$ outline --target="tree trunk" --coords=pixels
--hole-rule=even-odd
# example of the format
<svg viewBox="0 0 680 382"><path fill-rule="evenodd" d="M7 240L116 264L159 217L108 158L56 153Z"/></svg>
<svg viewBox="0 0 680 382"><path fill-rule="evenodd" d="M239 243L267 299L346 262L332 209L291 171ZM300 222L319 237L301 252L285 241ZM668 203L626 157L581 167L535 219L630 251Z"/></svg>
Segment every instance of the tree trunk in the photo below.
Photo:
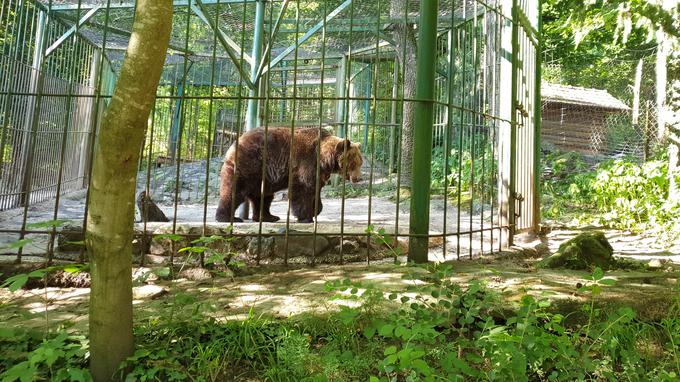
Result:
<svg viewBox="0 0 680 382"><path fill-rule="evenodd" d="M90 367L94 381L110 381L122 361L133 354L131 262L136 180L140 151L147 124L148 117L154 101L169 41L172 21L172 0L137 0L132 34L117 84L110 104L104 115L95 152L90 190L86 232L86 244L91 262L91 287L89 313L90 355Z"/></svg>
<svg viewBox="0 0 680 382"><path fill-rule="evenodd" d="M657 45L656 70L656 84L657 130L657 139L660 144L666 137L666 103L667 81L667 60L670 41L661 27L657 31L656 35Z"/></svg>
<svg viewBox="0 0 680 382"><path fill-rule="evenodd" d="M403 98L406 100L411 99L415 99L416 91L416 67L417 45L415 32L412 24L407 22L404 18L408 3L408 0L392 0L390 7L390 17L398 20L393 22L393 37L395 44L395 51L401 68L403 68ZM413 150L414 103L410 101L405 101L402 106L401 157L400 165L401 179L401 187L410 187L411 181L411 173Z"/></svg>

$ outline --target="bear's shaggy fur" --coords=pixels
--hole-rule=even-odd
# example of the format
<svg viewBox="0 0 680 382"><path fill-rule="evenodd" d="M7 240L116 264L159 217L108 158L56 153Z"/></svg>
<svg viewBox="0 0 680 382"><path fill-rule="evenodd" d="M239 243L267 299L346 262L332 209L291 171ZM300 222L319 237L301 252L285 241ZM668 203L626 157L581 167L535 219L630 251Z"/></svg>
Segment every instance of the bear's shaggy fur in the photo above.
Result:
<svg viewBox="0 0 680 382"><path fill-rule="evenodd" d="M279 217L272 215L270 209L274 193L289 188L289 172L292 176L291 188L287 192L291 202L293 215L297 217L298 222L309 222L322 211L321 194L316 192L317 149L320 147L319 162L319 192L334 173L343 175L346 179L356 183L361 180L361 171L362 159L359 145L333 135L324 129L312 128L303 128L295 130L293 140L290 128L269 128L266 135L263 127L244 133L238 141L238 151L235 143L227 151L221 171L220 199L216 214L216 220L220 222L243 221L233 216L235 210L243 201L251 201L253 209L253 221L260 221L260 207L262 202L262 221L271 222L279 221ZM291 146L294 146L291 169L288 163L291 159ZM262 186L263 160L265 180Z"/></svg>

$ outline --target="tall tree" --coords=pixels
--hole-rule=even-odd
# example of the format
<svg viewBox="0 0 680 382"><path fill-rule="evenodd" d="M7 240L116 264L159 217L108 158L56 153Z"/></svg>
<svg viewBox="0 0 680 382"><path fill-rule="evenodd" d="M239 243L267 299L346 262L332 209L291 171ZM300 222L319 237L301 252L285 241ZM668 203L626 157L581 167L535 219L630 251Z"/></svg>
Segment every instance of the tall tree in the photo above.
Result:
<svg viewBox="0 0 680 382"><path fill-rule="evenodd" d="M415 99L416 93L416 68L417 46L416 36L413 23L408 22L407 17L409 0L392 0L390 4L390 17L396 21L392 24L396 55L399 62L399 66L404 69L402 73L403 79L403 98L406 100L411 100ZM401 175L401 184L410 188L413 147L414 102L409 101L404 101L402 108L401 157L400 169Z"/></svg>
<svg viewBox="0 0 680 382"><path fill-rule="evenodd" d="M111 381L120 363L133 353L131 262L136 180L140 153L150 111L153 105L171 34L173 6L172 0L137 0L133 29L120 75L109 106L104 115L95 151L87 220L86 243L91 263L91 285L89 317L91 372L95 381Z"/></svg>
<svg viewBox="0 0 680 382"><path fill-rule="evenodd" d="M662 142L667 139L669 159L670 198L680 199L680 191L676 182L680 165L680 139L674 127L668 124L669 120L678 114L680 110L673 110L673 103L669 103L669 82L672 86L680 81L676 71L668 72L668 58L673 46L680 46L680 4L675 0L599 0L585 3L573 0L549 0L547 9L569 9L568 14L563 14L559 28L573 35L576 45L599 33L604 29L613 30L611 45L620 47L625 45L631 36L638 34L646 35L647 42L654 42L656 51L655 74L655 93L657 112L657 138ZM610 67L603 66L604 71L612 77L618 76L609 73Z"/></svg>

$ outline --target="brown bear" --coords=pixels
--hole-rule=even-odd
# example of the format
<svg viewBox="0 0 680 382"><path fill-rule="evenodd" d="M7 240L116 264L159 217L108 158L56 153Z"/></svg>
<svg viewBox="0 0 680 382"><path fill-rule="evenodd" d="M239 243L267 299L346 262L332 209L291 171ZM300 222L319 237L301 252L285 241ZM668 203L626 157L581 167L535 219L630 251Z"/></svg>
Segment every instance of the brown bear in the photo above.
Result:
<svg viewBox="0 0 680 382"><path fill-rule="evenodd" d="M319 192L333 174L340 174L355 183L361 180L361 172L362 158L359 145L333 135L325 129L311 128L302 128L295 130L294 138L289 128L269 128L265 134L265 129L259 128L243 133L238 142L238 154L234 143L227 151L221 171L220 198L215 218L218 222L243 221L233 216L233 210L245 201L251 201L253 208L253 221L260 221L260 206L262 201L262 221L269 222L279 221L279 217L272 215L270 209L274 193L289 188L289 170L292 177L291 188L288 193L291 203L293 215L297 217L298 222L308 223L321 212L322 206L320 192L316 194L317 151L320 147L319 162ZM293 149L292 168L288 169L291 157L291 145ZM265 180L262 185L263 159Z"/></svg>

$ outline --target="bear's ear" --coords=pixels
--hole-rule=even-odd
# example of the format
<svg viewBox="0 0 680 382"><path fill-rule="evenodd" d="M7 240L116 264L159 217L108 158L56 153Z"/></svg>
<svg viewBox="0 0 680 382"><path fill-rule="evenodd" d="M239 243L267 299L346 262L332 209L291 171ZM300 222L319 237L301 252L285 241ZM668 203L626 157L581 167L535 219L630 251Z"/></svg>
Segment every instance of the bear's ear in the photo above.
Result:
<svg viewBox="0 0 680 382"><path fill-rule="evenodd" d="M349 150L352 144L349 139L345 139L338 142L336 146L336 155L340 155Z"/></svg>

